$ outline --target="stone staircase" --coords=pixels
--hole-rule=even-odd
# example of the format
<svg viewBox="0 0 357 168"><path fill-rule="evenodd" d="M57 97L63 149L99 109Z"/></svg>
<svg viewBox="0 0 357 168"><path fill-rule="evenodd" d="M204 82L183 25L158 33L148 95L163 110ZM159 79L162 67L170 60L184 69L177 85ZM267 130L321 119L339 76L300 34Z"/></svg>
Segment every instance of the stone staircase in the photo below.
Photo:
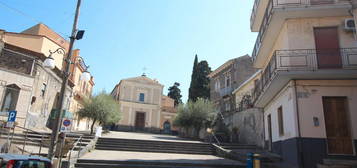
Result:
<svg viewBox="0 0 357 168"><path fill-rule="evenodd" d="M323 164L319 164L318 163L317 168L357 168L357 161L356 159L354 160L335 159L324 159L323 162Z"/></svg>
<svg viewBox="0 0 357 168"><path fill-rule="evenodd" d="M107 150L126 151L147 152L168 153L189 154L208 155L212 155L215 153L214 149L212 145L208 143L199 143L183 142L165 141L143 140L129 139L107 138L99 138L96 145L95 149L100 150Z"/></svg>
<svg viewBox="0 0 357 168"><path fill-rule="evenodd" d="M234 164L216 164L208 163L178 162L174 162L152 161L125 161L103 160L87 160L79 159L75 165L76 168L99 168L97 167L104 168L245 168L246 166L242 164L240 165Z"/></svg>
<svg viewBox="0 0 357 168"><path fill-rule="evenodd" d="M33 155L47 156L48 151L48 147L50 143L50 138L51 134L46 132L39 132L28 130L19 131L11 132L10 133L5 129L1 129L0 132L0 138L3 142L7 142L8 139L12 147L16 147L22 154L22 152ZM79 139L81 135L82 135L82 139L81 139L79 144L78 142L74 148L74 151L78 151L82 149L88 145L94 138L94 136L88 134L68 134L66 139L70 139L75 142Z"/></svg>

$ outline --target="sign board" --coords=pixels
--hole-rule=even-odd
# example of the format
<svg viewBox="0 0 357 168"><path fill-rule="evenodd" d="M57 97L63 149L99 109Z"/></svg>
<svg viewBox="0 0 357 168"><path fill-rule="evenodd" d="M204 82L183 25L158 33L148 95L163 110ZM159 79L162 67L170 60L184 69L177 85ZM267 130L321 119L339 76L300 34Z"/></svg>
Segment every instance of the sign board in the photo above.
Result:
<svg viewBox="0 0 357 168"><path fill-rule="evenodd" d="M10 111L8 116L8 120L6 121L11 122L15 122L17 113L17 111Z"/></svg>
<svg viewBox="0 0 357 168"><path fill-rule="evenodd" d="M5 127L9 128L13 128L15 126L15 122L17 113L17 111L9 111L8 115L8 119Z"/></svg>
<svg viewBox="0 0 357 168"><path fill-rule="evenodd" d="M71 120L68 118L63 118L61 123L61 127L60 131L63 132L70 132L71 130L72 120Z"/></svg>

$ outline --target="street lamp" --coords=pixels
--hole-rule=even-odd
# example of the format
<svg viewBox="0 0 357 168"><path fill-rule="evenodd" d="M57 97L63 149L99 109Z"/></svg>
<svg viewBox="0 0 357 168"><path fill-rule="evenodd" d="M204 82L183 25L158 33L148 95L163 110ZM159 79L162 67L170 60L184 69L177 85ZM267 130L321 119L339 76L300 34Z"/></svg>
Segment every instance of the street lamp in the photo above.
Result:
<svg viewBox="0 0 357 168"><path fill-rule="evenodd" d="M59 48L52 52L50 49L50 54L45 60L43 64L44 67L50 69L54 69L55 67L55 61L53 57L51 56L55 53L62 54L65 56L65 50L63 48ZM85 68L80 77L80 80L87 82L90 81L91 77L91 75L88 70L89 66L86 66L85 64ZM70 62L68 63L72 64L76 63L77 60L82 62L83 60L83 58L78 56L74 62ZM68 71L67 74L65 75L68 75Z"/></svg>
<svg viewBox="0 0 357 168"><path fill-rule="evenodd" d="M53 57L52 58L52 54L56 53L61 54L65 56L65 50L63 48L59 48L57 49L53 52L50 50L49 49L50 54L46 60L45 60L43 64L45 68L52 69L56 68L55 67L55 61Z"/></svg>

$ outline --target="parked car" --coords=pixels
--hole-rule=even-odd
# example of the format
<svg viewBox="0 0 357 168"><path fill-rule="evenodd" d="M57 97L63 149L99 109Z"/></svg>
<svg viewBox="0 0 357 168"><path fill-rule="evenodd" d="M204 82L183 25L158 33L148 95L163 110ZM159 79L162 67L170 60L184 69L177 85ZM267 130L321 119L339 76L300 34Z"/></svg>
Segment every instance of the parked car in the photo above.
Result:
<svg viewBox="0 0 357 168"><path fill-rule="evenodd" d="M51 161L48 159L43 157L31 155L27 155L11 154L0 154L0 168L51 168L52 166Z"/></svg>

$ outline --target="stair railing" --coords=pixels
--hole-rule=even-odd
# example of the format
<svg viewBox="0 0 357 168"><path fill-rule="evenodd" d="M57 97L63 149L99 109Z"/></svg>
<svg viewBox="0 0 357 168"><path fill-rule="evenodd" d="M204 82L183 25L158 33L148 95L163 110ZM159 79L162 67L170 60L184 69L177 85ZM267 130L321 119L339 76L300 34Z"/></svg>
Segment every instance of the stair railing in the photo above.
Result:
<svg viewBox="0 0 357 168"><path fill-rule="evenodd" d="M213 131L212 134L212 135L219 146L221 146L221 143L218 139L214 133Z"/></svg>
<svg viewBox="0 0 357 168"><path fill-rule="evenodd" d="M79 144L79 147L77 156L76 160L77 159L80 157L80 152L82 148L82 141L83 135L80 135L78 139L76 141L71 149L70 148L69 154L67 159L68 161L68 167L72 166L71 165L71 160L73 159L72 157L72 153L78 144Z"/></svg>
<svg viewBox="0 0 357 168"><path fill-rule="evenodd" d="M17 128L23 129L22 130L22 132L25 132L25 136L23 142L22 154L24 153L27 145L27 142L28 140L32 142L36 142L39 146L38 156L39 155L41 155L42 148L44 147L44 143L45 137L45 135L48 140L50 138L44 134L46 133L39 132L23 127L19 126L15 126L14 131L16 127ZM31 133L37 134L41 136L41 138L40 142L37 142L39 141L32 138L28 138L28 134Z"/></svg>

